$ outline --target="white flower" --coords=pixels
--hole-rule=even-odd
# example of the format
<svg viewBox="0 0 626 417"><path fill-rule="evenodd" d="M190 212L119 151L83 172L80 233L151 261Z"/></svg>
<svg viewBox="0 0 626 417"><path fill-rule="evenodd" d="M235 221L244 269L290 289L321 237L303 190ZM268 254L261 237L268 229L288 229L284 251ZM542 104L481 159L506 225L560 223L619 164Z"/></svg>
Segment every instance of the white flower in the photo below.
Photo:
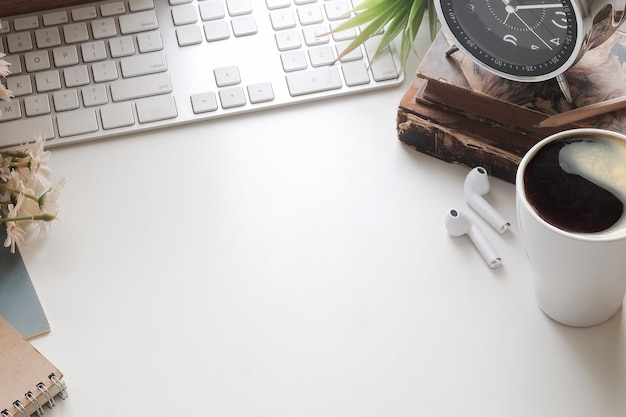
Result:
<svg viewBox="0 0 626 417"><path fill-rule="evenodd" d="M10 247L11 253L15 253L15 248L23 246L25 243L27 233L21 226L22 222L8 221L6 225L7 236L4 243L4 247ZM24 195L19 194L15 205L11 204L8 205L9 211L6 218L14 218L19 216L21 208L24 202Z"/></svg>
<svg viewBox="0 0 626 417"><path fill-rule="evenodd" d="M10 101L10 100L14 95L12 91L5 89L7 88L3 86L5 85L0 84L0 99L6 101Z"/></svg>
<svg viewBox="0 0 626 417"><path fill-rule="evenodd" d="M24 187L29 188L39 193L50 188L49 176L50 172L47 163L50 157L50 152L45 150L45 140L42 136L38 136L34 143L21 146L19 150L30 155L28 166L17 168L24 183Z"/></svg>

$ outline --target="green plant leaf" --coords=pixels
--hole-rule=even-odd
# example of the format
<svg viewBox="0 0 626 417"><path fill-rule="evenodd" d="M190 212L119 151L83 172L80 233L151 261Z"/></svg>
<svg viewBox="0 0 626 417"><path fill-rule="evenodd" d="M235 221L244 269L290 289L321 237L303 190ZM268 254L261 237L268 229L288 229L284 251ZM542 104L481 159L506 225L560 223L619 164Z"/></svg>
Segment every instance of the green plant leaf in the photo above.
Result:
<svg viewBox="0 0 626 417"><path fill-rule="evenodd" d="M429 32L431 40L435 38L438 30L438 21L434 5L434 0L365 0L354 9L356 14L329 33L334 33L360 26L361 31L353 41L340 54L335 62L339 60L367 41L372 36L382 31L379 45L372 60L376 59L380 54L397 36L401 36L401 41L399 55L403 68L409 55L413 48L413 44L424 17L424 13L428 12L429 20Z"/></svg>

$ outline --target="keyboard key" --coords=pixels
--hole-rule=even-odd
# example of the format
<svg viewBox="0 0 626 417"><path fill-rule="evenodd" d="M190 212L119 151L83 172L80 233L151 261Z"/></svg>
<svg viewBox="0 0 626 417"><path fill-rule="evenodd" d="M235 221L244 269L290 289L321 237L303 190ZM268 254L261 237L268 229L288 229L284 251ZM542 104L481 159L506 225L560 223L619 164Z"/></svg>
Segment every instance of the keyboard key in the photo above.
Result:
<svg viewBox="0 0 626 417"><path fill-rule="evenodd" d="M275 37L278 49L281 51L285 51L293 49L299 49L302 45L298 31L294 30L275 33Z"/></svg>
<svg viewBox="0 0 626 417"><path fill-rule="evenodd" d="M284 72L290 72L305 69L309 66L304 52L300 50L286 52L281 54L281 61L283 68Z"/></svg>
<svg viewBox="0 0 626 417"><path fill-rule="evenodd" d="M363 60L363 55L361 47L359 46L346 55L341 58L339 62L347 62L357 60ZM345 51L348 46L351 43L347 41L345 42L341 42L336 44L336 51L338 56Z"/></svg>
<svg viewBox="0 0 626 417"><path fill-rule="evenodd" d="M192 105L193 111L196 114L214 111L218 109L215 93L211 92L204 93L195 94L190 97Z"/></svg>
<svg viewBox="0 0 626 417"><path fill-rule="evenodd" d="M70 46L61 47L53 49L53 59L56 67L64 67L78 64L79 62L78 53L76 47L72 45Z"/></svg>
<svg viewBox="0 0 626 417"><path fill-rule="evenodd" d="M65 24L69 22L69 19L66 11L59 11L57 12L47 13L43 15L43 22L44 26L52 26Z"/></svg>
<svg viewBox="0 0 626 417"><path fill-rule="evenodd" d="M329 30L327 26L320 25L308 27L303 29L303 33L305 44L308 46L313 46L318 45L325 44L329 43L329 36L326 34Z"/></svg>
<svg viewBox="0 0 626 417"><path fill-rule="evenodd" d="M131 14L120 16L119 19L120 32L125 35L148 31L158 29L159 26L156 14L152 9Z"/></svg>
<svg viewBox="0 0 626 417"><path fill-rule="evenodd" d="M172 85L168 74L162 73L137 77L115 81L110 85L111 97L116 102L156 95L164 94L172 92Z"/></svg>
<svg viewBox="0 0 626 417"><path fill-rule="evenodd" d="M203 27L207 41L211 42L216 41L227 39L230 37L230 33L228 25L225 21L212 21L204 24Z"/></svg>
<svg viewBox="0 0 626 417"><path fill-rule="evenodd" d="M176 29L176 33L178 45L182 47L192 45L198 44L202 43L202 33L200 28L195 25L190 25L182 27Z"/></svg>
<svg viewBox="0 0 626 417"><path fill-rule="evenodd" d="M154 4L153 0L130 0L129 3L129 8L131 12L137 12L147 10L154 9Z"/></svg>
<svg viewBox="0 0 626 417"><path fill-rule="evenodd" d="M77 109L79 108L78 94L77 94L76 90L65 90L53 93L53 101L55 110L58 112Z"/></svg>
<svg viewBox="0 0 626 417"><path fill-rule="evenodd" d="M125 36L109 40L109 49L112 57L116 58L133 55L136 51L135 50L134 42L131 36Z"/></svg>
<svg viewBox="0 0 626 417"><path fill-rule="evenodd" d="M59 71L55 70L50 71L42 72L35 74L35 85L38 92L47 92L57 90L61 88L61 81Z"/></svg>
<svg viewBox="0 0 626 417"><path fill-rule="evenodd" d="M4 102L0 103L0 122L13 120L20 119L22 116L20 102L21 101L17 99L13 99L8 102Z"/></svg>
<svg viewBox="0 0 626 417"><path fill-rule="evenodd" d="M344 30L337 32L333 32L332 35L333 39L338 42L342 41L351 40L357 37L357 33L355 28L351 28L349 29ZM331 30L334 30L341 23L334 23L332 24L331 25Z"/></svg>
<svg viewBox="0 0 626 417"><path fill-rule="evenodd" d="M20 75L18 76L12 76L8 78L7 77L6 86L8 90L12 91L15 97L19 97L24 95L33 94L33 87L31 81L31 77L27 75Z"/></svg>
<svg viewBox="0 0 626 417"><path fill-rule="evenodd" d="M79 86L87 85L90 81L87 66L85 65L77 65L63 70L63 76L65 81L65 85L71 88Z"/></svg>
<svg viewBox="0 0 626 417"><path fill-rule="evenodd" d="M90 107L105 104L109 102L107 94L107 90L103 84L99 84L85 87L81 90L81 94L83 102L86 107Z"/></svg>
<svg viewBox="0 0 626 417"><path fill-rule="evenodd" d="M247 36L256 34L258 30L255 19L251 16L243 16L245 17L235 18L231 20L231 24L233 31L234 36L239 37L243 36Z"/></svg>
<svg viewBox="0 0 626 417"><path fill-rule="evenodd" d="M114 61L102 61L92 65L92 70L93 78L96 83L117 80L119 77L116 64Z"/></svg>
<svg viewBox="0 0 626 417"><path fill-rule="evenodd" d="M33 45L31 36L29 32L25 32L23 33L16 33L7 35L6 37L8 48L9 53L17 53L22 52L29 51L33 49Z"/></svg>
<svg viewBox="0 0 626 417"><path fill-rule="evenodd" d="M76 23L74 24L70 24L63 26L63 31L65 42L69 44L77 43L81 42L85 42L89 40L89 35L86 23Z"/></svg>
<svg viewBox="0 0 626 417"><path fill-rule="evenodd" d="M39 21L37 16L27 16L29 17L18 18L14 20L14 27L15 31L23 31L28 30L35 29L39 27Z"/></svg>
<svg viewBox="0 0 626 417"><path fill-rule="evenodd" d="M39 135L43 137L47 140L55 138L55 134L51 116L40 116L26 119L0 123L0 147L13 146L33 141L34 136Z"/></svg>
<svg viewBox="0 0 626 417"><path fill-rule="evenodd" d="M102 41L95 41L97 42L92 42L81 44L81 52L84 62L88 63L103 60L107 58L105 43Z"/></svg>
<svg viewBox="0 0 626 417"><path fill-rule="evenodd" d="M43 94L44 95L39 95L29 96L24 98L25 110L26 115L30 117L47 114L51 113L51 108L49 100L47 95Z"/></svg>
<svg viewBox="0 0 626 417"><path fill-rule="evenodd" d="M374 37L367 40L364 44L367 55L371 63L370 65L373 77L376 81L383 81L398 78L399 72L395 64L394 60L388 47L372 61L376 50L379 44L379 38Z"/></svg>
<svg viewBox="0 0 626 417"><path fill-rule="evenodd" d="M20 56L18 55L9 55L2 58L10 64L10 67L11 75L17 75L22 73L23 71L21 63Z"/></svg>
<svg viewBox="0 0 626 417"><path fill-rule="evenodd" d="M231 87L226 89L219 91L219 95L222 106L225 109L233 108L243 106L246 104L246 100L243 88L239 87Z"/></svg>
<svg viewBox="0 0 626 417"><path fill-rule="evenodd" d="M294 28L297 23L294 15L291 10L281 10L270 13L270 19L273 30L281 30L285 29Z"/></svg>
<svg viewBox="0 0 626 417"><path fill-rule="evenodd" d="M351 13L352 8L348 2L343 0L337 0L324 3L324 6L327 18L331 21L350 18Z"/></svg>
<svg viewBox="0 0 626 417"><path fill-rule="evenodd" d="M241 80L238 67L236 66L228 66L214 69L214 74L217 86L221 87L239 84Z"/></svg>
<svg viewBox="0 0 626 417"><path fill-rule="evenodd" d="M168 69L165 56L162 52L154 52L152 53L142 54L124 58L120 60L120 66L123 78L127 78L154 73L163 72Z"/></svg>
<svg viewBox="0 0 626 417"><path fill-rule="evenodd" d="M252 13L252 8L250 0L226 0L226 5L230 16L233 17L242 15Z"/></svg>
<svg viewBox="0 0 626 417"><path fill-rule="evenodd" d="M137 115L139 123L148 123L161 120L176 118L178 114L174 98L169 95L164 96L154 97L137 101L136 105Z"/></svg>
<svg viewBox="0 0 626 417"><path fill-rule="evenodd" d="M355 86L359 85L368 84L370 81L368 70L365 63L362 61L356 61L345 64L341 66L342 72L347 86Z"/></svg>
<svg viewBox="0 0 626 417"><path fill-rule="evenodd" d="M124 2L120 1L118 2L101 4L100 8L101 16L107 17L124 14L126 10L125 7Z"/></svg>
<svg viewBox="0 0 626 417"><path fill-rule="evenodd" d="M35 38L37 47L42 49L61 45L61 41L59 29L56 27L49 28L41 29L35 32Z"/></svg>
<svg viewBox="0 0 626 417"><path fill-rule="evenodd" d="M317 24L323 22L324 18L321 10L319 6L315 5L310 5L298 8L297 12L299 21L301 25L306 25Z"/></svg>
<svg viewBox="0 0 626 417"><path fill-rule="evenodd" d="M185 4L179 6L173 7L171 11L173 22L175 26L187 25L188 24L196 23L198 19L195 6L191 4Z"/></svg>
<svg viewBox="0 0 626 417"><path fill-rule="evenodd" d="M49 56L47 50L37 50L39 51L30 52L24 55L25 67L28 72L32 72L50 69L51 68Z"/></svg>
<svg viewBox="0 0 626 417"><path fill-rule="evenodd" d="M73 21L77 22L82 21L89 20L97 18L97 14L95 6L90 6L74 9L73 9L71 13Z"/></svg>
<svg viewBox="0 0 626 417"><path fill-rule="evenodd" d="M204 1L199 3L199 7L200 15L202 21L207 21L212 20L221 19L225 17L225 12L224 7L222 2L218 0L213 0L209 1Z"/></svg>
<svg viewBox="0 0 626 417"><path fill-rule="evenodd" d="M57 125L60 137L66 137L95 132L99 130L99 128L95 111L91 109L87 109L83 110L79 110L62 113L57 114Z"/></svg>
<svg viewBox="0 0 626 417"><path fill-rule="evenodd" d="M251 103L254 104L271 101L275 99L273 89L271 83L259 83L247 86L248 95Z"/></svg>
<svg viewBox="0 0 626 417"><path fill-rule="evenodd" d="M94 39L102 39L109 38L113 37L117 35L117 31L114 18L106 18L104 19L100 19L92 22L91 24L93 36Z"/></svg>
<svg viewBox="0 0 626 417"><path fill-rule="evenodd" d="M291 5L291 0L266 0L266 4L268 9L271 10L288 7Z"/></svg>
<svg viewBox="0 0 626 417"><path fill-rule="evenodd" d="M103 129L107 130L117 128L134 125L135 121L131 104L127 102L117 103L102 107L100 113Z"/></svg>
<svg viewBox="0 0 626 417"><path fill-rule="evenodd" d="M312 48L308 50L309 58L313 67L318 67L332 64L334 62L335 58L332 46L322 46L318 47Z"/></svg>
<svg viewBox="0 0 626 417"><path fill-rule="evenodd" d="M137 35L137 42L140 53L144 53L158 51L163 49L163 45L161 37L158 32L151 32L141 33Z"/></svg>
<svg viewBox="0 0 626 417"><path fill-rule="evenodd" d="M338 89L342 87L340 76L337 67L328 67L309 71L290 73L286 75L287 84L291 96L297 96Z"/></svg>

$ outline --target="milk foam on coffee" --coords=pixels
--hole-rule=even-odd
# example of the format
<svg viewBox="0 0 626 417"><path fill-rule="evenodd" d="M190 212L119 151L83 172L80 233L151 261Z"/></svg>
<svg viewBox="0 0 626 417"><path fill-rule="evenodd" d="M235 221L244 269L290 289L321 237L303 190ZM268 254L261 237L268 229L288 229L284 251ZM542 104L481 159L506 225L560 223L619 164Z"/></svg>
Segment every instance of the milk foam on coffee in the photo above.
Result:
<svg viewBox="0 0 626 417"><path fill-rule="evenodd" d="M559 152L559 165L566 173L578 175L610 192L626 206L626 144L622 141L617 139L588 137L565 145ZM626 233L626 216L622 215L616 223L608 229L599 233L603 236L608 236Z"/></svg>
<svg viewBox="0 0 626 417"><path fill-rule="evenodd" d="M536 152L527 164L523 181L526 198L539 217L554 226L566 232L585 234L591 238L609 238L626 235L626 218L624 214L626 210L626 141L599 134L598 136L572 136L548 143Z"/></svg>

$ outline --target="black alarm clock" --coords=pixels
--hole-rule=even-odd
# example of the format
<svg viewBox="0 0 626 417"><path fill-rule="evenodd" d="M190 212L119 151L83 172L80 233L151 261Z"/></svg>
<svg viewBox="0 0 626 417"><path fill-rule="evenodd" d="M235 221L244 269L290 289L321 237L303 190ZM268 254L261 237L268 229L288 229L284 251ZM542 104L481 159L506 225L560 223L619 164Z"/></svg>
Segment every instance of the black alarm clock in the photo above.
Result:
<svg viewBox="0 0 626 417"><path fill-rule="evenodd" d="M564 72L575 64L587 51L608 39L626 18L625 1L597 0L435 0L435 5L439 19L443 27L455 40L455 44L446 54L461 50L480 66L497 75L510 80L526 82L538 82L555 78L567 100L571 102L571 96Z"/></svg>

